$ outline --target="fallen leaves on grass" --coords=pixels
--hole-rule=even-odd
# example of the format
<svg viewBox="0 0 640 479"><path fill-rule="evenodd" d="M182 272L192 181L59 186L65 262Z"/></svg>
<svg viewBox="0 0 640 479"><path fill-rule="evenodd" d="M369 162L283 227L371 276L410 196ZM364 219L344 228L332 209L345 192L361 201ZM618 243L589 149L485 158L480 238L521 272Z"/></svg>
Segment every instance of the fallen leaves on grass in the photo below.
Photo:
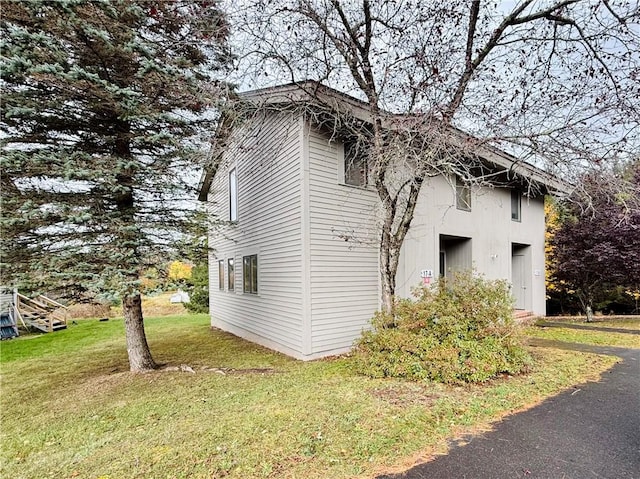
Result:
<svg viewBox="0 0 640 479"><path fill-rule="evenodd" d="M211 367L203 366L197 371L205 373L215 373L223 375L262 374L260 375L273 374L279 372L272 368L243 368L239 369L220 367ZM164 372L184 372L194 374L196 374L196 370L192 367L182 363L180 366L164 366L157 371ZM149 373L153 373L155 371L149 371Z"/></svg>

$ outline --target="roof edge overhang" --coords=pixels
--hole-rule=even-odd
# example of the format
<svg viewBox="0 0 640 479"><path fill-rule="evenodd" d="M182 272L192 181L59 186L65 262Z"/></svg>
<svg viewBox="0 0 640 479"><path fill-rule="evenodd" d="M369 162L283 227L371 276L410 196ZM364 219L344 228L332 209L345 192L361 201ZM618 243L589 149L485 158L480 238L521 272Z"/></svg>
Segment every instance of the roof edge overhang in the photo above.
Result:
<svg viewBox="0 0 640 479"><path fill-rule="evenodd" d="M303 105L321 110L346 113L365 123L370 123L374 120L367 103L313 80L299 82L247 91L239 93L229 106L241 110L248 107L252 110L263 107L278 109L282 106ZM478 139L453 126L446 126L447 133L451 135L453 142L467 149L469 144L477 143L473 146L475 156L506 171L511 176L520 177L536 185L541 192L557 195L567 195L572 189L570 184L539 168L491 145L480 143ZM225 141L219 141L225 131L232 127L226 123L227 117L223 114L212 145L213 159L203 172L198 187L198 200L206 201L210 187L217 170L218 160L222 153L220 146ZM383 127L392 129L399 119L407 118L407 115L381 111ZM430 117L429 122L440 122L436 118Z"/></svg>

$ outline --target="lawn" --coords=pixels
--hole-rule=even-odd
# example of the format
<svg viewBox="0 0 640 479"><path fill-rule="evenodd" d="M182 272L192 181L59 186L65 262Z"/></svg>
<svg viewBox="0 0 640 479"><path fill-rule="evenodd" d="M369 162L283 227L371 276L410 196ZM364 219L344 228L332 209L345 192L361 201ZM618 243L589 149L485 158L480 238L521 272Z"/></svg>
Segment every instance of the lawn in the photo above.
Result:
<svg viewBox="0 0 640 479"><path fill-rule="evenodd" d="M553 326L547 325L548 321L540 321L534 326L527 329L527 334L532 337L576 343L633 348L640 348L640 325L640 319L630 320L599 320L591 323L579 322L567 322L555 323L551 321Z"/></svg>
<svg viewBox="0 0 640 479"><path fill-rule="evenodd" d="M189 365L194 372L163 370L140 375L128 372L122 320L80 320L65 331L1 342L1 477L22 478L277 478L369 478L380 472L401 469L446 448L447 440L463 433L486 428L498 418L531 405L570 386L595 379L615 362L616 358L541 348L532 349L537 364L528 376L502 378L485 385L459 387L369 379L353 374L347 357L305 363L296 361L218 331L211 331L205 315L186 315L147 319L148 342L157 361L176 366Z"/></svg>

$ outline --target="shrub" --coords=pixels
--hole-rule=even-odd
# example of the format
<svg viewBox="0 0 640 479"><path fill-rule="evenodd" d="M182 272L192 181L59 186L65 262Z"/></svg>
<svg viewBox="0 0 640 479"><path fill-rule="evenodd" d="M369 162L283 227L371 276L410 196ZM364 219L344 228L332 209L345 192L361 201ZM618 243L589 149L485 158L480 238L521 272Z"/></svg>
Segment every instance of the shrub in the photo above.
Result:
<svg viewBox="0 0 640 479"><path fill-rule="evenodd" d="M417 300L401 299L396 302L394 315L378 312L372 320L372 330L364 332L354 349L354 362L359 372L372 377L397 377L415 380L429 380L447 383L483 382L501 373L516 374L526 369L531 360L523 346L521 333L513 318L513 303L507 283L501 280L488 280L469 272L456 274L452 280L441 279L432 287L420 287L413 292Z"/></svg>
<svg viewBox="0 0 640 479"><path fill-rule="evenodd" d="M190 295L190 303L185 303L185 307L190 311L196 313L209 313L209 292L208 267L207 262L195 265L191 271L191 276L187 281L187 286L186 288Z"/></svg>

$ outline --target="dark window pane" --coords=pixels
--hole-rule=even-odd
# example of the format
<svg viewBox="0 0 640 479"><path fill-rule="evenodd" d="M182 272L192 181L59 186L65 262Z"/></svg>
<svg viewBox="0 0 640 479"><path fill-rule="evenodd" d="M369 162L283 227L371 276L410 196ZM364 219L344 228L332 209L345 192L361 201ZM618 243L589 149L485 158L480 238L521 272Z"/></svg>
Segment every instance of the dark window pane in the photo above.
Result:
<svg viewBox="0 0 640 479"><path fill-rule="evenodd" d="M224 290L224 263L223 259L218 261L219 271L219 279L218 277L219 283L219 288L220 290Z"/></svg>
<svg viewBox="0 0 640 479"><path fill-rule="evenodd" d="M366 150L356 142L346 142L344 145L344 158L345 184L357 186L367 186L367 170L368 170Z"/></svg>
<svg viewBox="0 0 640 479"><path fill-rule="evenodd" d="M247 293L256 294L258 293L258 264L257 255L243 256L243 292Z"/></svg>
<svg viewBox="0 0 640 479"><path fill-rule="evenodd" d="M511 216L512 220L517 221L521 221L521 193L517 190L511 190Z"/></svg>
<svg viewBox="0 0 640 479"><path fill-rule="evenodd" d="M252 293L257 294L258 290L258 274L257 255L255 255L251 257L251 277L252 281L251 290Z"/></svg>
<svg viewBox="0 0 640 479"><path fill-rule="evenodd" d="M230 171L229 176L229 184L230 212L230 221L237 221L237 179L236 172L235 168Z"/></svg>
<svg viewBox="0 0 640 479"><path fill-rule="evenodd" d="M246 257L243 257L243 292L247 293L250 292L250 259L248 256L244 256Z"/></svg>
<svg viewBox="0 0 640 479"><path fill-rule="evenodd" d="M228 290L230 291L234 291L235 285L234 263L234 259L229 257L228 262Z"/></svg>
<svg viewBox="0 0 640 479"><path fill-rule="evenodd" d="M471 211L471 190L469 184L465 183L460 177L456 177L456 208L462 210Z"/></svg>

